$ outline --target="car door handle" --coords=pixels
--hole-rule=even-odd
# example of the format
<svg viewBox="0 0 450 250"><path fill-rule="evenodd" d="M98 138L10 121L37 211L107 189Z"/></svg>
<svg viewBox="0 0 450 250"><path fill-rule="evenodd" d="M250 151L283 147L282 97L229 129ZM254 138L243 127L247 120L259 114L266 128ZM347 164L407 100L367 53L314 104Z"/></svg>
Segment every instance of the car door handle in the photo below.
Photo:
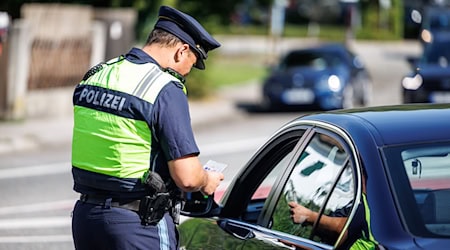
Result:
<svg viewBox="0 0 450 250"><path fill-rule="evenodd" d="M221 228L228 233L239 239L243 240L247 240L255 237L255 235L252 230L241 225L236 224L228 221L229 220L223 220L218 223Z"/></svg>

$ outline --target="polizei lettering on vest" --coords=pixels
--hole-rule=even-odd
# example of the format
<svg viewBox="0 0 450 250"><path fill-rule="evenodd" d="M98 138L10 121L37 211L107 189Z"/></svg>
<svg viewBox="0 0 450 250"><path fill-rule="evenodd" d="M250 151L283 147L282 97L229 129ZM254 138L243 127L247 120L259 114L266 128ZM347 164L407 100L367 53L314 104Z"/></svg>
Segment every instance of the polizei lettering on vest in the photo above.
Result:
<svg viewBox="0 0 450 250"><path fill-rule="evenodd" d="M121 96L108 93L97 90L90 90L86 88L84 88L81 93L79 99L80 102L84 100L86 102L95 105L121 111L125 103L126 99L126 98Z"/></svg>

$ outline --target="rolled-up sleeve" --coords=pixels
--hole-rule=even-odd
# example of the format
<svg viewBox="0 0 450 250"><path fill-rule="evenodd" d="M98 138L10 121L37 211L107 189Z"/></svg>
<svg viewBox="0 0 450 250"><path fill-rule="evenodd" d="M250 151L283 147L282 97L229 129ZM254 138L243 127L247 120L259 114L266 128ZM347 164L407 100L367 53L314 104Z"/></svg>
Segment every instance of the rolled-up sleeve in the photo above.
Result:
<svg viewBox="0 0 450 250"><path fill-rule="evenodd" d="M176 159L191 155L199 155L199 149L197 145L193 134L187 97L181 88L175 84L168 84L160 93L155 103L154 118L154 132L159 145L165 156L167 161Z"/></svg>

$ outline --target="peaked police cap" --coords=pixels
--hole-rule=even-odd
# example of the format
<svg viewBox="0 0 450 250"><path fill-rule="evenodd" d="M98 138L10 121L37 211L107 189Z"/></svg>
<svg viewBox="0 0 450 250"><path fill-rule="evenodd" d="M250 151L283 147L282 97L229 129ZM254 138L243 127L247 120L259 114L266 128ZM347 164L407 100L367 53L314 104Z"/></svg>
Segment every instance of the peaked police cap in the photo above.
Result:
<svg viewBox="0 0 450 250"><path fill-rule="evenodd" d="M161 6L159 10L159 16L157 21L155 27L166 31L176 36L181 40L189 45L193 51L197 54L197 61L194 67L201 69L205 69L205 65L203 60L207 59L207 54L208 52L221 46L219 42L218 42L192 17L180 11L168 6Z"/></svg>

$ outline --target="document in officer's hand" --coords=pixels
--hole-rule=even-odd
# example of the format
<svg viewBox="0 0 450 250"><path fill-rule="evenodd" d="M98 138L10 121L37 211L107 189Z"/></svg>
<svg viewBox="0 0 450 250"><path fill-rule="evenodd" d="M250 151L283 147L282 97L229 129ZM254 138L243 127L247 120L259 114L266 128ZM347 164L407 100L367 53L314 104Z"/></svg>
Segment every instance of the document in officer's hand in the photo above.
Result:
<svg viewBox="0 0 450 250"><path fill-rule="evenodd" d="M210 160L204 165L204 169L208 171L223 172L223 171L228 165L224 163L217 162L212 160Z"/></svg>

